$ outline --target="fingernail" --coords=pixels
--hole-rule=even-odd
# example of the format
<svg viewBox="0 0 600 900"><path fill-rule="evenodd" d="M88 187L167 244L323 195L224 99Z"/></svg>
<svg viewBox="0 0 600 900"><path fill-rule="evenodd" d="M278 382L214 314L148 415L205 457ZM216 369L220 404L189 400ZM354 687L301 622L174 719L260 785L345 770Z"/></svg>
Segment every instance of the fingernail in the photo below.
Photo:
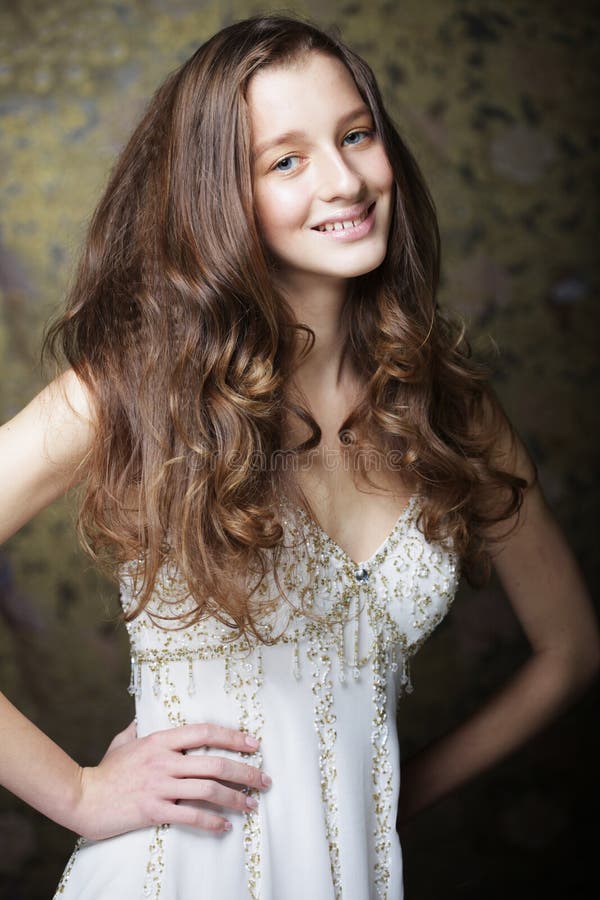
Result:
<svg viewBox="0 0 600 900"><path fill-rule="evenodd" d="M232 829L232 824L230 821L226 821L223 826L223 830L226 831L231 831Z"/></svg>
<svg viewBox="0 0 600 900"><path fill-rule="evenodd" d="M261 784L266 787L270 786L272 784L272 780L270 776L266 774L262 774L261 777Z"/></svg>
<svg viewBox="0 0 600 900"><path fill-rule="evenodd" d="M250 809L256 809L258 805L258 801L253 797L247 797L245 803L246 807Z"/></svg>
<svg viewBox="0 0 600 900"><path fill-rule="evenodd" d="M259 741L254 737L250 736L246 736L245 741L246 745L255 749L259 747Z"/></svg>

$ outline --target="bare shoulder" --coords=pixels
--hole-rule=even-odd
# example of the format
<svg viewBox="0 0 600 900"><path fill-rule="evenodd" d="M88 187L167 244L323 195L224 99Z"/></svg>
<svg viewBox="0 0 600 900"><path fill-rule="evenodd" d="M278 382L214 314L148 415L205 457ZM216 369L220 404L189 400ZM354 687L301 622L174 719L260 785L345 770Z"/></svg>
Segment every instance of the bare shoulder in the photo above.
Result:
<svg viewBox="0 0 600 900"><path fill-rule="evenodd" d="M0 490L2 497L0 513L0 541L12 534L42 508L79 482L85 476L85 465L92 447L95 433L95 414L90 392L72 370L67 370L51 382L16 415L0 428Z"/></svg>
<svg viewBox="0 0 600 900"><path fill-rule="evenodd" d="M94 418L94 406L89 390L73 369L69 368L51 382L38 396L43 402L56 405L62 412L68 410L70 414L74 414L78 419L91 424Z"/></svg>
<svg viewBox="0 0 600 900"><path fill-rule="evenodd" d="M537 468L523 441L510 421L499 399L491 387L484 397L482 412L485 425L494 435L494 444L492 454L492 463L500 469L524 479L531 488L537 483Z"/></svg>
<svg viewBox="0 0 600 900"><path fill-rule="evenodd" d="M523 480L526 484L522 497L521 509L508 520L503 520L487 528L486 532L493 542L490 548L497 569L502 570L501 558L509 549L514 554L528 551L526 545L548 527L551 523L552 516L539 480L537 467L530 453L518 432L510 421L497 396L491 391L486 397L482 411L486 427L493 436L491 459L492 465L500 470ZM507 535L505 539L501 539L503 535Z"/></svg>
<svg viewBox="0 0 600 900"><path fill-rule="evenodd" d="M68 464L86 453L92 443L95 426L94 406L89 391L72 369L68 369L52 381L38 394L13 418L2 427L7 442L22 441L27 438L32 442L36 451L45 452L48 462L57 466Z"/></svg>

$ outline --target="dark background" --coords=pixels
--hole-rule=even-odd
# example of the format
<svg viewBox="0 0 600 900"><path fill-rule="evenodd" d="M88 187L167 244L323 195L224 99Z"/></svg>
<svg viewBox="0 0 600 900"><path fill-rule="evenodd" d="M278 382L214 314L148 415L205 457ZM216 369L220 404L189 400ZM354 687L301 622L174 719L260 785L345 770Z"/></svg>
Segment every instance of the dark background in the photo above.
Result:
<svg viewBox="0 0 600 900"><path fill-rule="evenodd" d="M508 413L539 467L543 489L581 564L591 589L599 581L596 551L599 494L596 461L598 358L598 121L600 18L595 3L442 0L393 2L312 2L291 4L323 25L339 24L344 38L373 64L391 113L422 165L438 207L444 249L441 301L466 315L476 347L483 351L492 337L499 348L494 383ZM44 321L62 300L83 233L111 163L160 80L220 26L276 4L82 0L1 4L0 33L5 43L0 60L0 420L9 419L43 384L37 360ZM597 684L571 710L511 758L414 821L403 841L407 900L492 900L496 898L589 898L600 896L596 861L599 740ZM7 695L83 764L96 763L113 734L131 720L125 630L116 627L116 590L97 579L73 538L74 498L66 498L37 517L0 550L0 684ZM418 655L413 668L414 693L402 701L398 723L405 756L475 711L527 658L528 644L495 578L482 592L461 587L452 611ZM0 897L39 900L51 896L75 838L0 791Z"/></svg>

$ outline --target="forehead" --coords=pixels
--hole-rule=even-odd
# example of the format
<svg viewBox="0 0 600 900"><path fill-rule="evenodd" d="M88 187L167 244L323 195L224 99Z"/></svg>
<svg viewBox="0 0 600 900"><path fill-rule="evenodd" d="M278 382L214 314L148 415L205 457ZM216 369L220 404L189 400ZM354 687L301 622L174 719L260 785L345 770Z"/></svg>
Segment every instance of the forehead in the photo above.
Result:
<svg viewBox="0 0 600 900"><path fill-rule="evenodd" d="M288 64L277 64L263 68L250 79L247 94L253 144L255 148L258 141L262 142L281 132L324 124L333 118L339 119L348 111L363 106L367 112L369 107L363 101L350 72L339 59L323 53L313 51Z"/></svg>

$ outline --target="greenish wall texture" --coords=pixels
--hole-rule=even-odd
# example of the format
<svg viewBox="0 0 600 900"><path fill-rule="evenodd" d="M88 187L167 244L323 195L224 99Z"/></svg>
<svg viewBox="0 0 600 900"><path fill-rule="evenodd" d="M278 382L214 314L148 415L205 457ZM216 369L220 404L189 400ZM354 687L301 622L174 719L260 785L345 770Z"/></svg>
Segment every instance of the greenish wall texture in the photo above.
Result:
<svg viewBox="0 0 600 900"><path fill-rule="evenodd" d="M593 3L444 0L309 1L291 6L323 26L338 25L344 38L373 64L390 112L421 163L439 210L444 252L441 301L466 315L476 348L493 339L499 347L494 382L512 420L537 461L546 496L577 555L590 585L596 584L595 535L598 516L598 479L594 468L597 427L598 256L594 228L598 220L598 64L600 18ZM25 0L0 5L0 419L9 419L43 384L37 358L44 323L62 301L84 230L114 158L158 83L221 25L277 6L247 2ZM520 752L413 822L404 839L407 900L591 897L597 887L588 807L600 748L598 728L592 714L598 691L593 687L573 709ZM132 717L124 630L115 625L118 603L115 588L98 580L73 539L74 497L50 507L0 550L0 683L9 697L84 765L98 761L110 737ZM406 756L472 712L516 671L528 654L528 644L496 579L482 592L461 589L454 608L414 662L415 693L403 701L398 722ZM0 792L0 897L33 900L50 897L74 837Z"/></svg>

